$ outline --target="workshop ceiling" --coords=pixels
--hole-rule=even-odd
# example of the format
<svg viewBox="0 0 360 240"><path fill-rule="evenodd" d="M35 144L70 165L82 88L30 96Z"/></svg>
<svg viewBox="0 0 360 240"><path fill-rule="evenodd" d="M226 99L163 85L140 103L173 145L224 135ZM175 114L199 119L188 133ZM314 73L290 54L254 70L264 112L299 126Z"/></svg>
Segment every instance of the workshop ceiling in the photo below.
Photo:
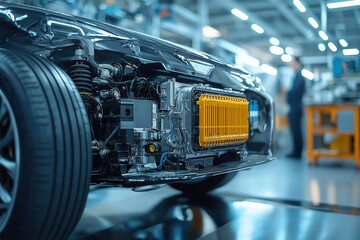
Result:
<svg viewBox="0 0 360 240"><path fill-rule="evenodd" d="M280 40L280 47L285 48L290 47L296 52L291 55L298 55L304 57L311 57L315 64L317 60L321 63L326 59L321 57L333 53L328 46L329 41L334 43L337 48L336 53L340 54L343 48L338 41L341 39L345 39L351 48L360 48L360 7L331 10L325 6L322 12L321 0L301 0L307 9L305 13L300 12L293 3L293 0L266 0L262 1L246 0L210 0L205 2L207 2L209 14L208 24L221 32L221 38L222 38L249 51L252 56L281 65L280 57L270 53L269 48L272 45L268 42L270 37L275 37ZM196 14L199 14L199 6L196 1L186 0L178 0L173 3L180 5ZM232 8L237 8L248 15L249 19L244 21L230 13ZM264 29L264 34L259 34L251 29L251 25L256 24L260 26ZM324 30L329 37L328 41L324 41L318 34L319 30ZM319 27L316 29L307 21L310 16L318 23ZM318 48L318 43L324 43L327 49L322 53ZM322 17L324 21L326 23L322 25Z"/></svg>

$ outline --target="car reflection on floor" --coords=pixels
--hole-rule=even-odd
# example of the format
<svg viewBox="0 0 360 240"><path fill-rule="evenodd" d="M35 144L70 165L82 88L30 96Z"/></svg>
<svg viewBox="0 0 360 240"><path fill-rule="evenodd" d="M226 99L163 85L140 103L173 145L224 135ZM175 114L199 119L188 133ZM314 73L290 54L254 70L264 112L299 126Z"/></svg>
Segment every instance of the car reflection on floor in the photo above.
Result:
<svg viewBox="0 0 360 240"><path fill-rule="evenodd" d="M104 216L97 215L93 212L86 210L79 226L72 235L72 239L169 239L197 239L212 232L237 218L235 208L228 200L212 195L206 195L189 197L184 195L175 195L161 201L154 207L147 211L139 213L135 210L133 214L119 214L119 218L110 215ZM133 208L132 204L127 206ZM101 189L102 192L106 189ZM141 209L141 206L136 207Z"/></svg>
<svg viewBox="0 0 360 240"><path fill-rule="evenodd" d="M102 199L116 199L113 194L118 190L113 188L93 190L90 194L88 205L79 225L70 239L92 240L149 239L260 239L291 239L295 236L299 239L319 239L336 236L347 239L358 239L360 235L358 228L360 222L360 218L345 211L339 211L348 214L328 213L333 209L326 205L311 206L311 202L287 201L264 199L255 199L247 197L206 195L198 196L187 196L179 194L172 195L161 200L156 204L152 201L146 201L146 194L138 197L144 201L142 205L137 205L142 201L133 201L119 202L113 206L102 203ZM97 201L97 207L91 205ZM335 206L338 210L343 208L340 206ZM330 223L332 222L331 229L328 228ZM354 211L360 213L359 208Z"/></svg>
<svg viewBox="0 0 360 240"><path fill-rule="evenodd" d="M201 196L186 196L168 186L150 192L134 192L129 189L114 187L95 187L90 192L85 211L77 227L71 236L70 240L85 240L156 239L177 239L225 240L238 239L360 239L359 181L359 173L350 167L326 167L310 168L304 163L282 159L238 174L234 180L227 185L207 195Z"/></svg>

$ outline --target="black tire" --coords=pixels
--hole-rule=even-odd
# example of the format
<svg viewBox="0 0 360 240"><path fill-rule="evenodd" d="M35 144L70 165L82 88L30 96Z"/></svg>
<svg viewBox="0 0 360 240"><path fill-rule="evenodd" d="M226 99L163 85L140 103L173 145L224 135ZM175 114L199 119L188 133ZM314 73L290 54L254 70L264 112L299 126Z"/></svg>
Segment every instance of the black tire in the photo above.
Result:
<svg viewBox="0 0 360 240"><path fill-rule="evenodd" d="M233 173L229 173L215 176L195 181L175 183L169 185L176 189L181 191L186 194L197 195L203 194L205 193L221 187L228 183L229 182L236 176L237 172L231 172Z"/></svg>
<svg viewBox="0 0 360 240"><path fill-rule="evenodd" d="M0 49L0 90L7 99L15 120L19 139L19 163L17 167L17 177L12 185L7 186L12 197L12 208L5 211L9 219L1 218L5 213L0 211L0 223L3 227L0 231L0 239L45 239L43 240L66 239L72 231L81 217L87 198L90 179L92 157L90 128L84 105L78 92L71 79L58 66L43 58L25 53L21 53ZM0 177L6 178L6 171L0 169Z"/></svg>

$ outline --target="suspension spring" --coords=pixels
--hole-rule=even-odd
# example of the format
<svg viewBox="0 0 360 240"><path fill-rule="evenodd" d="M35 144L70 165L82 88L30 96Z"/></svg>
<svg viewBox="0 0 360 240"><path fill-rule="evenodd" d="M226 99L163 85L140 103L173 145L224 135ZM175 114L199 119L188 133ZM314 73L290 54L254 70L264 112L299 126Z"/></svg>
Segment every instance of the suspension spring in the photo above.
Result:
<svg viewBox="0 0 360 240"><path fill-rule="evenodd" d="M87 112L89 117L91 116L92 102L90 96L92 93L92 86L91 69L88 63L84 61L76 61L71 67L70 75L76 86L82 98Z"/></svg>

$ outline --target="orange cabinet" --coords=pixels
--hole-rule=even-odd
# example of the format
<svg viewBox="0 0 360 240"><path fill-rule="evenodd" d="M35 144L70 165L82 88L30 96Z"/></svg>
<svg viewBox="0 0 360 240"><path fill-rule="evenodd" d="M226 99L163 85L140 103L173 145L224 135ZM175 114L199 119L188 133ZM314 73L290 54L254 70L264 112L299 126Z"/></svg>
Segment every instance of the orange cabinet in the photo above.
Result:
<svg viewBox="0 0 360 240"><path fill-rule="evenodd" d="M307 155L308 163L313 164L317 164L319 159L328 158L342 160L349 159L354 161L356 168L360 168L360 125L359 121L360 105L352 104L330 104L328 105L307 105L306 107L307 143ZM314 140L316 139L321 139L320 144ZM326 138L327 138L327 142L321 142Z"/></svg>

